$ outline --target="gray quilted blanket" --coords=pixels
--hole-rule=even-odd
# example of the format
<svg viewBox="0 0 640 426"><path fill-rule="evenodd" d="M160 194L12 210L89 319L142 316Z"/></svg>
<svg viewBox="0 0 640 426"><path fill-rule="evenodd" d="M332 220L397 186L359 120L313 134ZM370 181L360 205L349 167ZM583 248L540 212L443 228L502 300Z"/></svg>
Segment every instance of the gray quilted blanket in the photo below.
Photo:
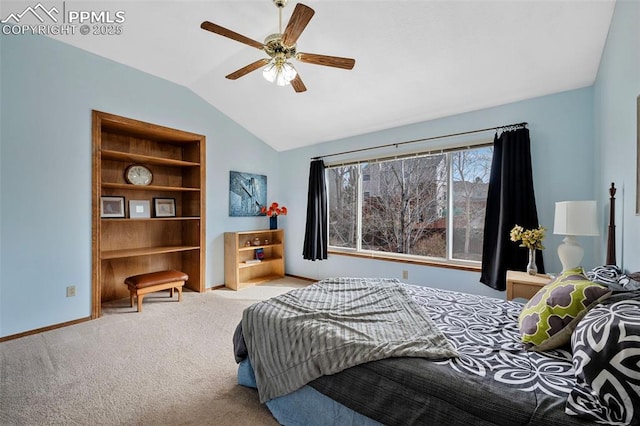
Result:
<svg viewBox="0 0 640 426"><path fill-rule="evenodd" d="M420 357L432 359L444 359L458 356L457 352L427 314L407 293L399 281L391 279L331 278L314 284L250 306L243 312L242 327L249 356L254 370L261 402L289 393L323 375L330 375L359 364L392 357Z"/></svg>

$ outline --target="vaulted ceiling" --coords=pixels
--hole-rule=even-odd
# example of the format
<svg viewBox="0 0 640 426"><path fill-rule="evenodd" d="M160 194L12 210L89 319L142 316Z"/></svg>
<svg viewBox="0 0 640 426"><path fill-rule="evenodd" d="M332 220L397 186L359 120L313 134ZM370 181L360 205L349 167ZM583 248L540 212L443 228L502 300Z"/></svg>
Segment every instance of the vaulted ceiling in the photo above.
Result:
<svg viewBox="0 0 640 426"><path fill-rule="evenodd" d="M224 78L228 74L265 56L263 51L201 29L199 24L208 20L260 42L268 35L278 31L278 11L271 0L210 1L170 1L86 2L86 7L126 12L122 35L115 36L64 36L56 39L187 87L276 150L280 151L502 104L591 85L595 80L615 4L614 0L563 0L376 1L304 0L316 13L296 43L298 51L354 58L357 62L351 71L293 61L308 90L297 94L290 86L280 87L266 81L259 69L235 81ZM292 0L283 10L283 27L287 23L296 3Z"/></svg>

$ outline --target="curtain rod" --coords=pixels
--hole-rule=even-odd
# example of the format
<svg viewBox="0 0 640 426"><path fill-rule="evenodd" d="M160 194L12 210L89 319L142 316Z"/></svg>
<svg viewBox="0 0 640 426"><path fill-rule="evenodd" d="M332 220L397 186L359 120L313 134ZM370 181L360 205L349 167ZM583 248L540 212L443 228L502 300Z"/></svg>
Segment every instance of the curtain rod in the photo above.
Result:
<svg viewBox="0 0 640 426"><path fill-rule="evenodd" d="M330 157L366 151L391 147L398 147L403 145L434 140L451 137L484 132L492 130L507 129L514 129L526 127L529 124L526 122L522 122L520 123L491 127L487 128L444 135L425 138L393 143L366 148L352 150L331 154L316 157L312 157L311 160L317 160Z"/></svg>

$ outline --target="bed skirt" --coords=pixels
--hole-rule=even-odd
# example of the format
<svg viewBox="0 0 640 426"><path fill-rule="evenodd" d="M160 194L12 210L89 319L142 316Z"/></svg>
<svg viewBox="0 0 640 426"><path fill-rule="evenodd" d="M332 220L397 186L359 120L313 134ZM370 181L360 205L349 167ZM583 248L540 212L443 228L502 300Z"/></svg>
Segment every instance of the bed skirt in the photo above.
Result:
<svg viewBox="0 0 640 426"><path fill-rule="evenodd" d="M291 426L325 426L329 424L336 424L347 426L380 426L381 424L331 399L310 386L306 385L296 391L286 395L269 400L265 403L274 417L280 424ZM250 362L248 358L240 362L238 368L238 383L244 386L256 388L255 376Z"/></svg>

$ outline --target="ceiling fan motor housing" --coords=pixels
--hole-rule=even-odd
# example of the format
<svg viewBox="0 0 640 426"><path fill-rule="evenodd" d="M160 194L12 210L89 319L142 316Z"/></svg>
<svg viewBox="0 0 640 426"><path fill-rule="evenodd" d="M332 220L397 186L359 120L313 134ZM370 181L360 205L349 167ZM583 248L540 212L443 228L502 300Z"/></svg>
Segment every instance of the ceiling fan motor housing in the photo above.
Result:
<svg viewBox="0 0 640 426"><path fill-rule="evenodd" d="M290 46L285 46L282 42L282 34L278 33L269 35L265 38L264 45L264 50L271 58L282 57L288 59L294 57L296 53L296 45Z"/></svg>

